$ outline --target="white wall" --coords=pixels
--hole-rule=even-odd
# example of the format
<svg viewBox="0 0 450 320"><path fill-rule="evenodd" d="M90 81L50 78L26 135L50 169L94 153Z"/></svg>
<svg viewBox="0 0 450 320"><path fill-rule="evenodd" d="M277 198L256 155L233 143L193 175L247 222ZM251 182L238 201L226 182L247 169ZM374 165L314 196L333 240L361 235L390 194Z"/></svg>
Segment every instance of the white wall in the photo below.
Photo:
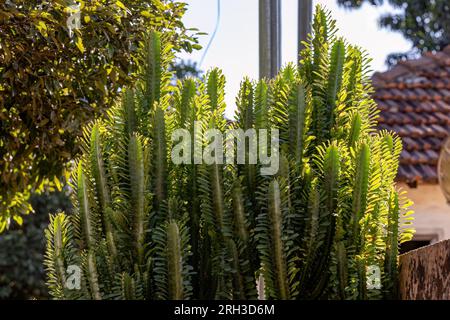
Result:
<svg viewBox="0 0 450 320"><path fill-rule="evenodd" d="M408 193L408 196L414 203L411 209L415 211L413 225L416 230L415 239L420 240L429 240L432 235L432 243L446 239L450 239L450 206L446 201L440 189L439 185L435 185L419 184L417 188L409 188L407 185L399 184L400 187Z"/></svg>

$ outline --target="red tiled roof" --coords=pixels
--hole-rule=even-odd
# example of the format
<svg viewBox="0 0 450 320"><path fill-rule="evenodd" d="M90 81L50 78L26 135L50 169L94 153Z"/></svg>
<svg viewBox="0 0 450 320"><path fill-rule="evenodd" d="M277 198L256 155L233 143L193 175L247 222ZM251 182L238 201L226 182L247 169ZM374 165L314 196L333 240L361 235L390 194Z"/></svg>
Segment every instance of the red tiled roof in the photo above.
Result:
<svg viewBox="0 0 450 320"><path fill-rule="evenodd" d="M396 180L414 185L420 182L433 183L438 183L437 172L437 163L440 149L450 130L450 44L442 52L434 53L427 53L419 59L400 62L389 71L382 73L375 73L372 79L375 90L374 97L380 110L379 128L396 131L402 138L403 142L403 151L401 155L399 172Z"/></svg>

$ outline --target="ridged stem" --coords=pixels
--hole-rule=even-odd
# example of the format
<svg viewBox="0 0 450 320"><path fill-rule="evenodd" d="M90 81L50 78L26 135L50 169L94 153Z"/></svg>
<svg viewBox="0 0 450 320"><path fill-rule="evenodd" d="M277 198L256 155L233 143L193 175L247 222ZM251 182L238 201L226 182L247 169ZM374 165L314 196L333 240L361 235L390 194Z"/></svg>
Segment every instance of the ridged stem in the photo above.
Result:
<svg viewBox="0 0 450 320"><path fill-rule="evenodd" d="M277 181L275 180L269 184L269 199L268 214L270 222L272 244L274 265L275 268L274 273L276 277L276 284L278 296L277 298L285 300L289 298L289 288L285 257L284 254L284 245L282 239L282 215L281 204L280 187Z"/></svg>
<svg viewBox="0 0 450 320"><path fill-rule="evenodd" d="M181 300L184 298L183 281L183 274L182 272L183 268L182 261L183 263L183 258L181 254L180 232L177 224L175 221L171 221L167 227L167 251L168 275L169 299L174 300Z"/></svg>
<svg viewBox="0 0 450 320"><path fill-rule="evenodd" d="M86 179L85 175L83 171L83 161L80 160L78 164L77 177L77 193L79 204L79 209L80 217L82 225L82 233L84 238L85 244L88 249L95 248L95 244L93 232L92 220L89 200Z"/></svg>
<svg viewBox="0 0 450 320"><path fill-rule="evenodd" d="M99 127L96 123L92 130L91 139L91 165L95 182L97 194L97 197L100 203L100 208L103 213L102 215L108 249L110 255L113 263L116 259L117 255L117 251L112 226L106 211L111 205L110 190L107 181L105 169L102 152L101 140L99 131Z"/></svg>
<svg viewBox="0 0 450 320"><path fill-rule="evenodd" d="M145 213L144 209L145 201L145 191L143 153L142 144L140 140L137 136L131 136L129 143L128 152L129 170L131 193L132 227L134 248L134 252L136 260L139 265L142 265L144 256L144 244L145 238L144 229Z"/></svg>

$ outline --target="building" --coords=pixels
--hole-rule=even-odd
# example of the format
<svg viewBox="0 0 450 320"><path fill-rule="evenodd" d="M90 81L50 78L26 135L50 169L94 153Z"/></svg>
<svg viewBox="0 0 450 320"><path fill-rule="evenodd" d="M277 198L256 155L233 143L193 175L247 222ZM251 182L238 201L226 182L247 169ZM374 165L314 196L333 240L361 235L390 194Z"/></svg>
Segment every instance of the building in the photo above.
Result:
<svg viewBox="0 0 450 320"><path fill-rule="evenodd" d="M380 108L379 128L396 131L403 139L403 148L397 180L400 186L406 190L410 199L414 202L415 219L414 224L416 231L414 242L409 244L412 248L450 238L450 206L447 202L439 185L437 167L441 147L446 139L450 130L450 45L441 52L425 54L419 59L400 62L389 71L373 74L373 85L375 89L374 98Z"/></svg>

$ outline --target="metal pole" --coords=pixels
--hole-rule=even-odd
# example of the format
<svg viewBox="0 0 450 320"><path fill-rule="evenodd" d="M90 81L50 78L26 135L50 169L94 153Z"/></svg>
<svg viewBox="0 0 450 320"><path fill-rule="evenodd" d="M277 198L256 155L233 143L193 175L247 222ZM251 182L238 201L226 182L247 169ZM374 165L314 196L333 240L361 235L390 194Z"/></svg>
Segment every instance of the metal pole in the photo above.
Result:
<svg viewBox="0 0 450 320"><path fill-rule="evenodd" d="M299 0L298 3L298 52L300 53L304 47L301 42L303 41L307 41L308 34L311 32L311 27L312 15L313 9L312 0Z"/></svg>
<svg viewBox="0 0 450 320"><path fill-rule="evenodd" d="M281 65L281 0L259 0L259 72L260 78L264 77L269 78L276 76Z"/></svg>

